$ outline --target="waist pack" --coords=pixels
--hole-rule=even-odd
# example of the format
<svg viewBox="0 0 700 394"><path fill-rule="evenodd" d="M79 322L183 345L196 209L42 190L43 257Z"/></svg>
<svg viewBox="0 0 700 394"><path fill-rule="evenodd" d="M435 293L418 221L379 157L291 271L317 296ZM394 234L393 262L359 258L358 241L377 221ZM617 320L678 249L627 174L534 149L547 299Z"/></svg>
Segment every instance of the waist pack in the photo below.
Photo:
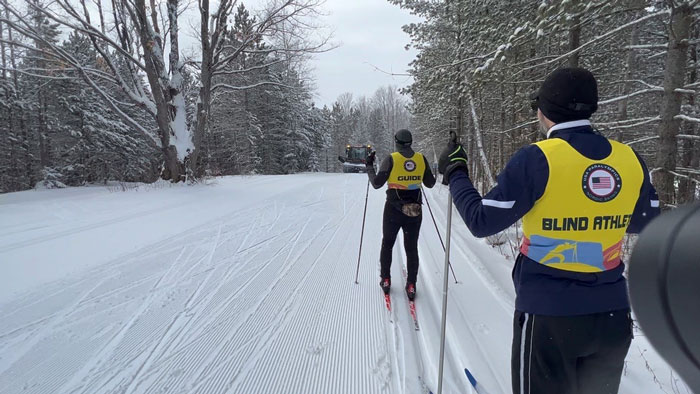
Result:
<svg viewBox="0 0 700 394"><path fill-rule="evenodd" d="M421 215L422 213L422 209L421 204L415 203L408 203L402 205L401 210L403 214L409 217L417 217Z"/></svg>

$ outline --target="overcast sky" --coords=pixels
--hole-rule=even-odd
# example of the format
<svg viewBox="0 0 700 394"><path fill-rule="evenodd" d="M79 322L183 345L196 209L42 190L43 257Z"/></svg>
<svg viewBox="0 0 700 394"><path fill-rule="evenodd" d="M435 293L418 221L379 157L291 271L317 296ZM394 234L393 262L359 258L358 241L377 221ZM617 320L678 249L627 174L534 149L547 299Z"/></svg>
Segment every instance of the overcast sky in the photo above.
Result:
<svg viewBox="0 0 700 394"><path fill-rule="evenodd" d="M315 71L317 90L316 102L318 106L331 105L340 94L350 91L355 97L363 95L370 97L377 88L390 84L402 87L410 83L411 78L403 76L391 76L376 70L373 66L389 72L405 73L408 68L408 64L415 56L416 52L412 49L407 52L404 48L410 40L407 34L402 31L401 26L420 19L385 0L327 0L325 7L328 14L323 23L333 30L333 41L340 46L332 51L317 55L311 65Z"/></svg>
<svg viewBox="0 0 700 394"><path fill-rule="evenodd" d="M403 25L421 20L408 12L384 0L326 0L322 12L327 15L315 22L326 27L333 34L332 43L339 47L327 52L315 55L309 65L314 74L316 89L314 100L319 108L326 104L330 107L340 94L350 92L354 97L365 96L370 98L379 87L390 85L403 87L411 83L411 78L406 76L393 76L375 69L376 67L389 73L405 74L416 53L413 49L406 51L405 47L410 41L409 36L401 30ZM195 34L189 31L189 35L183 36L183 46L190 53L197 52L198 43ZM268 0L242 0L243 4L254 13L262 7ZM199 21L196 10L192 7L189 25L196 26Z"/></svg>

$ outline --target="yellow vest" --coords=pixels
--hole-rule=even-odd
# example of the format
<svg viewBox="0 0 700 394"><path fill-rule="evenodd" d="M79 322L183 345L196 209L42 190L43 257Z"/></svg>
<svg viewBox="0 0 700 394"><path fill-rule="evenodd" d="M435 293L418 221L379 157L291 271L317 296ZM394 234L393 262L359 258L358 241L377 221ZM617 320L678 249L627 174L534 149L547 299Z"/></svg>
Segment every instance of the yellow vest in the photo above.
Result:
<svg viewBox="0 0 700 394"><path fill-rule="evenodd" d="M568 271L585 272L598 272L613 269L619 265L622 240L640 194L640 190L644 177L641 165L632 149L616 141L610 141L612 148L611 154L603 160L591 160L580 154L564 140L553 138L536 143L546 157L549 168L549 178L543 195L523 218L524 237L521 252L529 258L547 266Z"/></svg>
<svg viewBox="0 0 700 394"><path fill-rule="evenodd" d="M422 154L416 152L411 158L407 158L398 152L395 152L391 154L393 162L393 166L388 179L388 188L393 189L410 190L419 189L422 181L423 175L425 171L425 161Z"/></svg>

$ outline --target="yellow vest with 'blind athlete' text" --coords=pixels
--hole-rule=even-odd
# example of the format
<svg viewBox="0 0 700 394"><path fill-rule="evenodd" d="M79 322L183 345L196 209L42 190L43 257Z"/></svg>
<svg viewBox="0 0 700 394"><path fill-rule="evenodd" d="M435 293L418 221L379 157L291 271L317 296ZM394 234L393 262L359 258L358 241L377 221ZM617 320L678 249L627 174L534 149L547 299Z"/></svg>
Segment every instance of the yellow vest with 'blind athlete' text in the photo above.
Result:
<svg viewBox="0 0 700 394"><path fill-rule="evenodd" d="M416 152L412 157L407 158L397 151L391 154L393 162L393 166L388 179L388 188L393 189L410 190L419 189L422 181L425 170L425 160L422 154Z"/></svg>
<svg viewBox="0 0 700 394"><path fill-rule="evenodd" d="M544 193L523 218L524 239L520 251L531 259L550 267L569 271L584 272L598 272L613 269L619 265L622 241L636 204L644 177L642 166L631 148L616 141L609 141L613 148L609 156L601 160L588 159L562 139L554 138L536 143L546 157L549 168L549 177Z"/></svg>

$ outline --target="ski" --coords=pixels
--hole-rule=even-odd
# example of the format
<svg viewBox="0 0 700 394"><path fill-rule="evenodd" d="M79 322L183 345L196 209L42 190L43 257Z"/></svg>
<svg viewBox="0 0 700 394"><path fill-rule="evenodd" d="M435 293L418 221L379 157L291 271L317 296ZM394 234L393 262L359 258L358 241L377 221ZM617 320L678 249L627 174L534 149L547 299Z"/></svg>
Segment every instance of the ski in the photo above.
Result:
<svg viewBox="0 0 700 394"><path fill-rule="evenodd" d="M419 322L418 324L416 309L415 300L410 300L409 298L409 311L413 321L414 325L415 331L420 331ZM405 283L407 280L407 273L406 269L403 265L402 268L402 272Z"/></svg>
<svg viewBox="0 0 700 394"><path fill-rule="evenodd" d="M409 311L413 320L415 330L418 331L420 330L419 324L417 318L416 308L415 301L411 300L409 300Z"/></svg>
<svg viewBox="0 0 700 394"><path fill-rule="evenodd" d="M388 294L384 294L384 300L386 308L389 314L389 320L392 324L393 322L393 318L391 312L391 299L390 294L386 293Z"/></svg>
<svg viewBox="0 0 700 394"><path fill-rule="evenodd" d="M476 389L477 387L477 382L476 380L467 368L465 368L464 371L471 385Z"/></svg>
<svg viewBox="0 0 700 394"><path fill-rule="evenodd" d="M464 371L466 375L469 382L476 392L478 394L488 394L484 387L479 384L475 378L467 368L465 368Z"/></svg>

